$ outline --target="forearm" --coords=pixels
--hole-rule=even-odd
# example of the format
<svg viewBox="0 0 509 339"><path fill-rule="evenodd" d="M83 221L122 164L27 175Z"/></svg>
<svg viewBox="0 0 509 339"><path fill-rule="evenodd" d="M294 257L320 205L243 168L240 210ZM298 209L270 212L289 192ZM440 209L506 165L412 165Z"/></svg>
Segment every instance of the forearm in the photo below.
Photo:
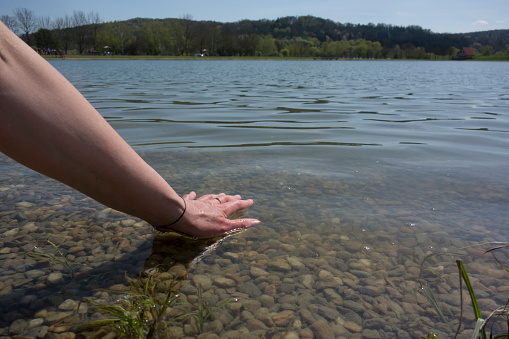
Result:
<svg viewBox="0 0 509 339"><path fill-rule="evenodd" d="M113 208L141 218L156 226L171 222L181 214L183 205L180 198L159 174L141 159L136 153L112 128L74 87L58 72L0 23L0 151L21 163L35 170L62 182Z"/></svg>

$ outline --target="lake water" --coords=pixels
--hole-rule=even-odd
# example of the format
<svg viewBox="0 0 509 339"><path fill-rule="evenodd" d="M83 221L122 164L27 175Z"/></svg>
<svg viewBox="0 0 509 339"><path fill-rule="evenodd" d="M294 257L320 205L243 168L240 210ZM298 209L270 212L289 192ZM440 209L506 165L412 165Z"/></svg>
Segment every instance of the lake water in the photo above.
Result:
<svg viewBox="0 0 509 339"><path fill-rule="evenodd" d="M508 301L507 274L485 250L508 238L509 178L509 63L481 62L380 61L245 61L200 59L196 60L120 61L68 60L51 63L74 84L120 134L182 195L194 189L198 194L219 193L239 194L256 201L246 216L262 219L263 224L227 238L193 242L176 237L154 236L148 224L109 209L64 186L20 166L2 155L0 159L0 273L0 335L74 331L74 327L57 328L55 319L60 316L77 321L98 317L90 304L87 309L64 306L87 297L114 303L125 278L154 267L184 279L181 295L190 311L197 305L196 283L201 283L204 298L212 307L232 298L239 300L220 309L206 329L221 338L267 338L388 337L415 338L433 331L443 338L453 336L459 321L459 279L455 260L461 257L470 275L484 316ZM49 235L67 256L77 275L73 280L60 264L49 277L48 262L25 255L36 245L55 254L46 241ZM475 324L470 302L466 297L461 335L469 337ZM168 323L176 337L194 337L196 332L192 324ZM421 284L432 291L448 323L443 321L420 288ZM496 257L506 264L509 253L499 250Z"/></svg>

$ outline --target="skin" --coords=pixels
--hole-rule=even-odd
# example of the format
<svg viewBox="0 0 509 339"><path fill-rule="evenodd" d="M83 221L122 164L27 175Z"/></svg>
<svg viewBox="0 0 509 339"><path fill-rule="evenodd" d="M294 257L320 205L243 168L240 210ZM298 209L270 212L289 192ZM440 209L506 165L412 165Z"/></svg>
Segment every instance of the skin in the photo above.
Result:
<svg viewBox="0 0 509 339"><path fill-rule="evenodd" d="M76 189L107 206L140 218L155 226L168 225L178 219L184 211L184 198L187 206L183 217L175 224L171 225L172 229L197 237L207 237L216 236L232 230L244 228L260 224L259 220L246 218L233 220L228 219L233 214L252 205L252 199L243 200L240 195L210 194L197 198L195 191L180 197L164 179L137 154L115 131L80 93L55 69L0 22L0 151L24 165Z"/></svg>

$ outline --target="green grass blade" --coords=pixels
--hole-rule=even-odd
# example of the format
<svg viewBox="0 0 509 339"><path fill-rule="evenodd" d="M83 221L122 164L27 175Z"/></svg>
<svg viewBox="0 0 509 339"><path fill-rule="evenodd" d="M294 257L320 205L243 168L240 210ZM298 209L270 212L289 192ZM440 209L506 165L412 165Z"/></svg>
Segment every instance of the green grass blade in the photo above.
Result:
<svg viewBox="0 0 509 339"><path fill-rule="evenodd" d="M420 283L421 287L419 291L424 295L440 317L441 319L444 323L448 323L448 322L441 309L433 293L429 287Z"/></svg>
<svg viewBox="0 0 509 339"><path fill-rule="evenodd" d="M460 274L468 289L471 299L474 312L476 319L478 323L480 319L481 321L481 325L483 321L480 309L476 298L475 293L469 279L468 275L464 266L461 260L456 260L460 273ZM484 328L479 332L479 337L482 339L486 339L486 334Z"/></svg>

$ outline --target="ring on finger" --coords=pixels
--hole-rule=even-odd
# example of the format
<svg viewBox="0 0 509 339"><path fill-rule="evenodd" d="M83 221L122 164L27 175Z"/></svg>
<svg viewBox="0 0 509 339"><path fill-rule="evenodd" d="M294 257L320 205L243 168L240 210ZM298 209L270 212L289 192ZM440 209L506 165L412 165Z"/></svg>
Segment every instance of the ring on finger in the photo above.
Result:
<svg viewBox="0 0 509 339"><path fill-rule="evenodd" d="M220 199L216 197L214 199L218 200L220 204L222 203Z"/></svg>

